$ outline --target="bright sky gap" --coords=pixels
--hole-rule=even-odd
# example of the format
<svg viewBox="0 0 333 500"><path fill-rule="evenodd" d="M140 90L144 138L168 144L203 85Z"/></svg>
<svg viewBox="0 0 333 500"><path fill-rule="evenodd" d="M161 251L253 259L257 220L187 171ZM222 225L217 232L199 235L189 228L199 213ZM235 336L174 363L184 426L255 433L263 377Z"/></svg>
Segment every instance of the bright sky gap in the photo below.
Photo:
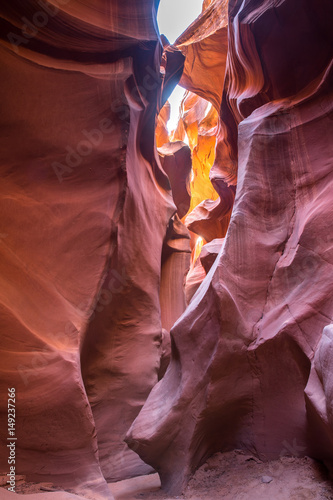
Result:
<svg viewBox="0 0 333 500"><path fill-rule="evenodd" d="M157 18L160 33L165 35L172 44L201 13L202 9L203 0L161 0L158 11ZM185 90L178 86L177 86L170 97L169 100L171 107L171 117L168 123L168 129L170 133L177 125L179 110L179 106Z"/></svg>

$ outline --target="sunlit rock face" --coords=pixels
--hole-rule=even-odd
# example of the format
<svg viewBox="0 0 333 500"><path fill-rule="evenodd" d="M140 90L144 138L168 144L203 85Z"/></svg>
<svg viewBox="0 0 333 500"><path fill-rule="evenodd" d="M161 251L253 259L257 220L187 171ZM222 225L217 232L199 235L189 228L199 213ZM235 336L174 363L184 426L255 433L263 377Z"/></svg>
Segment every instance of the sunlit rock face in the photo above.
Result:
<svg viewBox="0 0 333 500"><path fill-rule="evenodd" d="M167 101L158 116L156 131L156 141L157 145L164 143L158 150L163 168L169 178L172 190L173 199L177 207L177 216L182 219L177 221L177 248L172 238L165 246L167 256L173 248L173 256L167 259L167 264L162 260L162 280L160 296L161 303L162 325L169 331L171 327L183 312L206 275L205 271L201 264L199 257L202 246L207 242L226 234L234 198L234 193L227 203L228 188L222 203L209 178L210 173L215 159L215 149L218 126L218 113L210 102L191 92L186 92L180 105L177 128L169 133L167 127L167 122L170 116L170 106ZM185 254L181 257L179 245L179 234L187 235ZM179 265L173 266L175 259L179 260ZM165 302L166 290L169 298ZM181 244L181 253L185 249ZM227 212L222 208L228 206ZM185 139L189 145L184 144Z"/></svg>
<svg viewBox="0 0 333 500"><path fill-rule="evenodd" d="M219 197L209 179L209 174L215 158L215 149L218 114L213 106L210 105L207 101L192 93L188 93L185 97L182 103L180 119L182 123L187 136L192 153L192 165L193 173L191 181L191 201L190 212L204 200L209 199L215 200Z"/></svg>
<svg viewBox="0 0 333 500"><path fill-rule="evenodd" d="M155 133L156 139L156 145L157 147L161 147L166 143L169 141L169 135L167 127L167 123L170 118L170 105L168 100L162 108L157 118L156 129Z"/></svg>
<svg viewBox="0 0 333 500"><path fill-rule="evenodd" d="M16 1L1 4L1 94L3 98L1 117L1 226L0 230L1 274L0 308L2 361L1 366L1 434L3 442L7 442L7 388L15 388L17 396L16 448L17 472L34 481L50 481L58 486L85 493L90 490L94 499L111 497L105 481L136 475L152 470L122 440L157 379L163 347L159 294L162 248L169 220L176 210L171 196L169 180L160 165L154 145L155 118L161 83L160 66L162 47L157 35L155 16L157 3L152 0L129 2L104 0L85 2L70 0L50 3L28 0L24 3ZM1 453L0 470L7 471L7 455Z"/></svg>
<svg viewBox="0 0 333 500"><path fill-rule="evenodd" d="M221 105L226 64L228 40L227 15L227 1L223 0L213 2L207 1L203 3L203 13L178 39L175 44L185 57L184 71L180 83L190 91L183 101L179 123L176 131L186 131L192 152L193 174L191 185L191 208L186 218L185 223L189 230L201 236L206 241L224 237L228 228L234 200L237 177L225 175L227 167L225 162L219 161L221 155L219 143L223 141L223 134L224 124L218 118ZM235 161L232 161L232 171L235 171ZM216 162L216 146L219 156ZM210 103L207 107L207 99Z"/></svg>
<svg viewBox="0 0 333 500"><path fill-rule="evenodd" d="M215 61L226 61L226 67L220 67L222 93L218 86L202 85L200 93L192 83L187 87L213 102L221 112L215 162L210 175L220 186L237 191L229 227L221 250L185 312L171 330L172 350L171 362L164 378L155 386L128 435L128 441L146 462L160 472L163 486L173 494L180 494L193 470L208 456L217 451L239 448L250 450L264 460L276 458L285 454L310 455L332 462L332 352L331 326L333 309L332 236L332 94L331 35L332 7L330 3L283 1L242 2L231 0L228 9L228 43L220 43ZM212 37L203 14L201 32L199 18L188 55L196 49L205 58L197 42L204 45L206 28L208 38ZM221 7L222 2L212 2L207 8Z"/></svg>
<svg viewBox="0 0 333 500"><path fill-rule="evenodd" d="M227 30L228 18L227 10L228 0L220 0L206 1L203 2L203 11L201 15L175 42L176 47L182 52L185 57L184 69L180 83L185 88L211 102L217 110L219 109L221 102L224 84L224 75L226 62L228 39L228 32Z"/></svg>

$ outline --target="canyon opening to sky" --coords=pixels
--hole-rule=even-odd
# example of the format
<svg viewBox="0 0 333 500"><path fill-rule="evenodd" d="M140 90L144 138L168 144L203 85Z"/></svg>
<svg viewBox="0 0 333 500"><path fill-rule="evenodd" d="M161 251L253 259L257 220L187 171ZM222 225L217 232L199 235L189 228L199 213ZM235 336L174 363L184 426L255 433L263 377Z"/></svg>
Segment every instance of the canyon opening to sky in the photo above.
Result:
<svg viewBox="0 0 333 500"><path fill-rule="evenodd" d="M199 15L202 10L202 0L162 0L160 2L157 14L157 21L160 33L166 36L170 43L173 44L176 40L190 25ZM178 121L180 103L184 95L185 89L177 85L168 99L171 107L170 118L167 124L168 132L170 133L176 128ZM173 14L177 12L176 16Z"/></svg>

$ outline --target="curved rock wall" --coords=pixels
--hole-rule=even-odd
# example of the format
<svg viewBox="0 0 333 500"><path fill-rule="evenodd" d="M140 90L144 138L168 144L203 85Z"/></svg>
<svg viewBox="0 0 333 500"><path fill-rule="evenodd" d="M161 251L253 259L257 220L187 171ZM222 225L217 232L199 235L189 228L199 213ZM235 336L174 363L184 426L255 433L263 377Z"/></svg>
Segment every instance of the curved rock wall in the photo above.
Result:
<svg viewBox="0 0 333 500"><path fill-rule="evenodd" d="M91 489L95 498L111 498L105 480L128 477L151 470L122 440L157 379L161 353L162 330L158 289L160 276L162 246L168 222L175 210L168 180L159 163L154 145L155 119L161 84L160 65L162 46L157 36L155 16L158 2L151 0L137 2L109 1L87 2L68 0L45 2L30 0L24 3L16 1L1 5L1 94L4 98L1 115L1 237L0 241L1 267L0 315L1 327L1 444L6 445L7 388L15 388L17 396L16 447L16 471L35 481L52 481L55 485L85 493ZM1 453L0 471L8 468L6 453Z"/></svg>
<svg viewBox="0 0 333 500"><path fill-rule="evenodd" d="M229 228L221 251L186 311L171 330L172 350L171 363L164 378L153 390L128 435L128 443L135 445L140 456L160 473L163 486L174 494L179 494L193 470L215 451L243 448L255 453L263 459L272 459L284 454L307 454L332 461L331 388L329 335L322 339L319 354L315 355L325 326L331 324L333 311L331 199L332 181L332 38L330 27L332 8L328 3L282 1L276 2L229 1L229 20L227 66L221 106L221 128L215 168L226 185L237 184L236 197ZM322 420L326 435L318 449L313 448L313 438ZM304 393L314 361L314 366L307 390L307 408ZM309 424L309 406L317 428ZM326 399L325 412L320 395ZM317 395L312 389L321 386Z"/></svg>
<svg viewBox="0 0 333 500"><path fill-rule="evenodd" d="M307 454L332 462L332 378L331 374L332 270L332 39L331 30L332 8L329 0L240 1L224 0L205 1L203 13L177 42L178 51L156 35L157 0L128 1L30 0L23 3L15 0L0 7L1 95L5 96L0 117L1 128L0 311L2 352L0 425L2 446L7 446L7 388L15 388L17 400L16 438L17 471L31 480L46 481L97 499L111 499L106 482L158 469L165 489L178 494L196 467L213 452L238 448L249 449L265 460L285 454ZM165 371L170 347L168 329L185 307L183 275L190 261L189 234L179 220L191 203L185 190L189 172L189 150L181 143L170 147L169 172L174 198L155 146L156 116L181 73L185 56L185 68L181 83L220 110L215 162L209 176L220 198L199 204L190 226L210 241L189 292L204 280L171 332L171 362L163 379L155 385ZM176 155L185 157L179 186L175 172ZM7 454L1 454L0 469L7 470ZM165 136L166 107L159 127ZM136 417L127 439L133 451L124 444L125 435ZM185 124L174 138L183 139Z"/></svg>

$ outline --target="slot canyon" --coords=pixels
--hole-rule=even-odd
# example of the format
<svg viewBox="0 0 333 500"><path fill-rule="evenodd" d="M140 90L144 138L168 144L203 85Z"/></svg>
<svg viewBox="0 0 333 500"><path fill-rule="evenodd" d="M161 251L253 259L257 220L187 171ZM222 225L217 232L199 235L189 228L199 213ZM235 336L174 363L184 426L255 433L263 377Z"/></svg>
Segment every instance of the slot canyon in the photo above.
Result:
<svg viewBox="0 0 333 500"><path fill-rule="evenodd" d="M188 498L195 500L308 500L333 499L333 196L333 5L331 0L203 0L201 14L171 43L157 25L158 0L11 0L0 5L1 112L0 287L0 404L0 500L14 500L25 494L29 500L112 500ZM178 84L184 91L176 127L169 128L171 94ZM120 494L118 487L142 481L146 489ZM238 490L229 490L252 469L258 472ZM278 492L277 486L289 480L295 489Z"/></svg>

